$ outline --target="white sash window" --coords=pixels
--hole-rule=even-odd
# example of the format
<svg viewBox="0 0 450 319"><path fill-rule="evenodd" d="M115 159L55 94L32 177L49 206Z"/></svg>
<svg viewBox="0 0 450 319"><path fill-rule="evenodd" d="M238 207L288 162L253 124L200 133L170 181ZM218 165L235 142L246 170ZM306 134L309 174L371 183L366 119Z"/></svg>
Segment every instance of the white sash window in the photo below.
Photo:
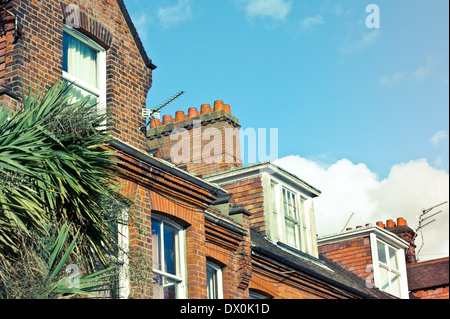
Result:
<svg viewBox="0 0 450 319"><path fill-rule="evenodd" d="M73 83L77 91L74 99L79 100L87 96L91 97L90 103L94 104L98 104L99 111L104 112L106 103L106 54L105 49L88 37L74 29L64 25L63 42L63 79L68 82Z"/></svg>

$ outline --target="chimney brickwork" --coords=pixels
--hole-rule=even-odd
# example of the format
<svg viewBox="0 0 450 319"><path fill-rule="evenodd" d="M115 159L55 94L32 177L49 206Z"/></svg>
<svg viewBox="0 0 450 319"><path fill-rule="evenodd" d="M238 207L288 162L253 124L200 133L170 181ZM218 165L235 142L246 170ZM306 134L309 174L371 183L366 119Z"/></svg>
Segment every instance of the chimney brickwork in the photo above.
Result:
<svg viewBox="0 0 450 319"><path fill-rule="evenodd" d="M230 106L219 100L214 102L214 106L203 104L200 110L194 107L189 108L187 114L183 111L177 111L174 118L170 115L163 115L162 120L152 119L150 123L150 128L147 132L147 141L149 148L156 156L174 164L194 175L203 176L236 168L242 167L242 162L240 154L240 140L239 135L240 127L238 119L231 114Z"/></svg>

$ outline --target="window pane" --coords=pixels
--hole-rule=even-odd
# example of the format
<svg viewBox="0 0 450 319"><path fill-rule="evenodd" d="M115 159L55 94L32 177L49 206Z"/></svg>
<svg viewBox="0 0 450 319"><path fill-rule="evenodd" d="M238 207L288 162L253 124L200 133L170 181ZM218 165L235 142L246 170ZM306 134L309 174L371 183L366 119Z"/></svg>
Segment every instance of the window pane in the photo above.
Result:
<svg viewBox="0 0 450 319"><path fill-rule="evenodd" d="M296 240L295 229L296 225L294 222L287 220L286 221L286 240L289 245L296 247Z"/></svg>
<svg viewBox="0 0 450 319"><path fill-rule="evenodd" d="M388 270L382 267L380 267L380 282L381 290L389 292L389 285Z"/></svg>
<svg viewBox="0 0 450 319"><path fill-rule="evenodd" d="M161 234L161 224L159 221L153 220L151 221L152 235L152 250L153 268L156 269L161 270L161 250L162 244L161 239L162 241Z"/></svg>
<svg viewBox="0 0 450 319"><path fill-rule="evenodd" d="M165 264L164 271L171 274L176 275L176 235L178 231L174 228L164 223L164 258Z"/></svg>
<svg viewBox="0 0 450 319"><path fill-rule="evenodd" d="M389 266L397 270L398 270L398 265L396 251L391 247L389 247L389 252L390 262Z"/></svg>
<svg viewBox="0 0 450 319"><path fill-rule="evenodd" d="M80 80L94 87L98 88L98 77L97 56L97 52L78 40L64 32L63 37L63 70Z"/></svg>
<svg viewBox="0 0 450 319"><path fill-rule="evenodd" d="M392 294L396 296L400 297L400 278L397 274L391 273L391 286Z"/></svg>
<svg viewBox="0 0 450 319"><path fill-rule="evenodd" d="M178 283L174 280L171 279L164 276L158 275L155 274L153 278L153 298L156 299L176 299L176 291L177 285Z"/></svg>
<svg viewBox="0 0 450 319"><path fill-rule="evenodd" d="M208 299L217 299L218 297L218 284L217 279L218 281L217 274L217 270L212 267L208 265L207 266L207 289Z"/></svg>
<svg viewBox="0 0 450 319"><path fill-rule="evenodd" d="M93 105L97 104L98 100L98 96L95 95L81 88L74 83L72 86L73 98L73 99L69 102L74 103L83 99L87 97L89 97L88 104ZM70 82L66 80L66 84L70 84Z"/></svg>
<svg viewBox="0 0 450 319"><path fill-rule="evenodd" d="M381 263L387 264L387 261L385 249L385 245L379 241L377 241L378 258Z"/></svg>

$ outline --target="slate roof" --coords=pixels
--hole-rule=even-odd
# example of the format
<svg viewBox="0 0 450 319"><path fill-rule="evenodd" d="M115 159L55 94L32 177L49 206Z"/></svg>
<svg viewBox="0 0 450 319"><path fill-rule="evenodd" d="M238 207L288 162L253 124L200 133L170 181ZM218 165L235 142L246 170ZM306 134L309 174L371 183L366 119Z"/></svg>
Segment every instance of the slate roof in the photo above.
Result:
<svg viewBox="0 0 450 319"><path fill-rule="evenodd" d="M303 275L314 278L319 281L327 283L332 286L358 297L365 299L397 299L396 297L386 293L376 288L367 288L365 280L361 278L328 259L321 254L318 259L311 256L301 253L297 255L289 252L262 236L256 231L252 229L250 233L250 237L252 246L252 253L261 256L265 256L296 270Z"/></svg>
<svg viewBox="0 0 450 319"><path fill-rule="evenodd" d="M449 286L449 256L444 258L436 259L427 261L410 264L407 264L408 287L410 291L414 291L427 289L440 287L445 286Z"/></svg>

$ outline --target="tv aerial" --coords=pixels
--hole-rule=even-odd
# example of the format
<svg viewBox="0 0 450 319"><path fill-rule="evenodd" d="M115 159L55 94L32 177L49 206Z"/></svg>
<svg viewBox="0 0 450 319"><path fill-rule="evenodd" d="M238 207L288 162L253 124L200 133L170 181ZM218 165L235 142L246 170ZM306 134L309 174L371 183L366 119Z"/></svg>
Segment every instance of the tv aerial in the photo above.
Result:
<svg viewBox="0 0 450 319"><path fill-rule="evenodd" d="M160 111L168 105L177 99L181 96L187 92L185 91L179 91L158 105L156 108L152 109L143 108L142 111L142 116L147 119L149 119L148 124L147 122L146 126L140 127L141 132L145 133L151 119L160 119Z"/></svg>
<svg viewBox="0 0 450 319"><path fill-rule="evenodd" d="M428 214L434 209L447 203L447 202L447 201L434 206L427 209L423 209L420 215L418 215L418 225L415 230L415 234L413 238L411 239L410 244L417 238L418 232L420 232L422 242L420 247L417 253L416 254L417 257L424 245L423 232L423 228L428 225L436 221L436 219L430 220L429 219L441 213L443 211L441 210L436 212L431 214L432 215L425 216Z"/></svg>

